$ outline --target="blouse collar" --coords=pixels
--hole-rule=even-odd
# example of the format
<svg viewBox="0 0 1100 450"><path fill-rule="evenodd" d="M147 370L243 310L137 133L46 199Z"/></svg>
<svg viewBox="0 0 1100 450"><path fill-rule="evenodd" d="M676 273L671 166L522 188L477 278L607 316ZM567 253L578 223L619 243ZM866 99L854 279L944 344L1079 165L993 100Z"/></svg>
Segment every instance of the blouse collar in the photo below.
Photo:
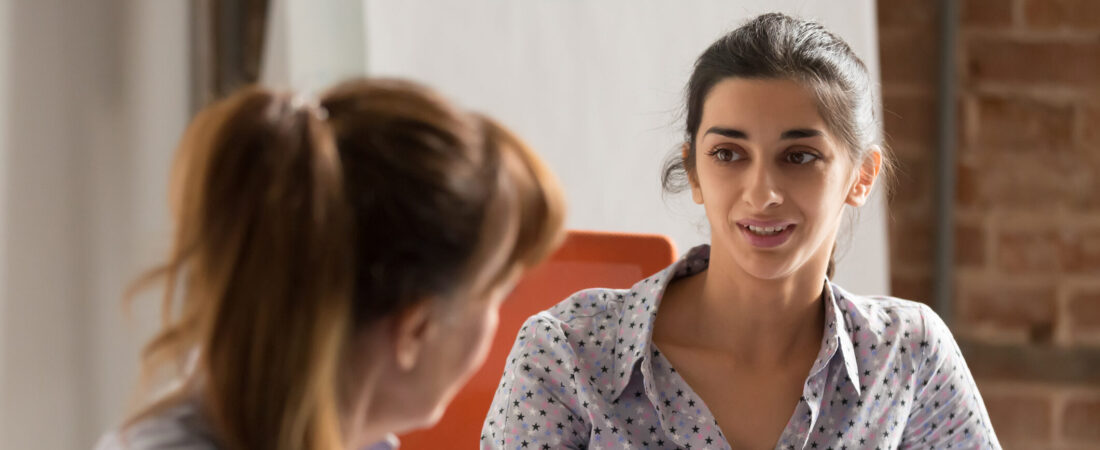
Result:
<svg viewBox="0 0 1100 450"><path fill-rule="evenodd" d="M652 376L651 359L646 357L655 353L652 343L653 328L661 299L671 281L696 274L706 269L709 265L710 245L704 244L692 248L681 259L659 272L638 282L621 296L623 303L617 339L618 340L615 369L619 375L611 386L610 399L614 400L618 398L634 376L634 367L640 360L642 365L641 375L649 391ZM825 324L821 348L809 375L813 376L827 367L829 362L839 353L845 367L847 379L858 394L862 391L859 385L857 360L850 334L843 314L848 309L837 306L847 302L843 291L826 279L824 288L825 312Z"/></svg>

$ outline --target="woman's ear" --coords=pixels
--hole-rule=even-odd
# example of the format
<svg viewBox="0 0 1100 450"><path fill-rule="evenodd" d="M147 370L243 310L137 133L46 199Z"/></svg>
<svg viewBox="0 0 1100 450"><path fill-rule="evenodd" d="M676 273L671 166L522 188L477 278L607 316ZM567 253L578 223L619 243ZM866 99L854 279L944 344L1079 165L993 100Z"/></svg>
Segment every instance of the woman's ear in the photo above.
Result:
<svg viewBox="0 0 1100 450"><path fill-rule="evenodd" d="M691 156L690 149L690 143L685 142L682 146L682 150L681 154L683 163L690 187L693 201L697 204L703 204L703 197L701 187L699 184L695 172L687 170L687 162Z"/></svg>
<svg viewBox="0 0 1100 450"><path fill-rule="evenodd" d="M852 206L858 207L863 205L868 199L881 168L882 160L882 148L876 145L871 148L869 152L860 164L856 178L850 190L846 199L846 203Z"/></svg>
<svg viewBox="0 0 1100 450"><path fill-rule="evenodd" d="M407 372L413 370L424 356L424 350L437 331L432 312L433 300L422 300L394 315L391 328L393 348L396 363L400 371Z"/></svg>

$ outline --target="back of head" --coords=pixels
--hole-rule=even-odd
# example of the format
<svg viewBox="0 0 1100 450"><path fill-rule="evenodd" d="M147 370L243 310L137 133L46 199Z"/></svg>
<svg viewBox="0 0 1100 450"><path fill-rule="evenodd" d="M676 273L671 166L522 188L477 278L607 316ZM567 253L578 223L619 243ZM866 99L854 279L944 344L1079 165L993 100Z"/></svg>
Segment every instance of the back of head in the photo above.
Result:
<svg viewBox="0 0 1100 450"><path fill-rule="evenodd" d="M358 332L424 298L445 296L482 268L491 249L506 248L508 257L501 274L536 264L553 249L561 234L563 204L556 182L534 154L512 134L488 118L460 110L424 87L403 81L362 79L346 82L325 93L316 105L290 94L250 87L200 112L182 139L173 173L172 200L177 227L169 261L143 280L165 280L164 328L147 347L142 366L148 380L164 374L183 381L181 387L136 415L138 419L186 397L196 397L226 448L336 448L342 444L337 387L349 340ZM519 228L513 239L494 239L485 231L504 220Z"/></svg>

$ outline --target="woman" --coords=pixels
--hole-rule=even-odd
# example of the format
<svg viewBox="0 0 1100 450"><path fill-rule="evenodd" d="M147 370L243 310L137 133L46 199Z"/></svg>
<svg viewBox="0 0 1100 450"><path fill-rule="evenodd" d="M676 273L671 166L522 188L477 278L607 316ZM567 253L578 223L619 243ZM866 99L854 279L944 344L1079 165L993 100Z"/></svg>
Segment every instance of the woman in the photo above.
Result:
<svg viewBox="0 0 1100 450"><path fill-rule="evenodd" d="M889 163L878 137L871 80L863 64L844 42L816 23L766 13L716 41L698 59L687 87L685 143L666 166L664 184L667 190L687 189L706 212L712 243L691 249L683 259L627 290L594 289L581 291L547 312L532 317L521 330L483 430L483 448L783 448L999 448L980 395L953 338L941 319L925 305L895 298L857 296L831 283L833 251L845 206L862 206Z"/></svg>
<svg viewBox="0 0 1100 450"><path fill-rule="evenodd" d="M172 203L176 226L174 246L167 263L150 276L165 280L164 329L148 344L142 365L146 375L169 374L169 389L101 441L100 448L309 449L357 449L376 444L383 449L390 434L432 425L463 381L480 365L496 328L498 307L521 273L545 257L558 243L564 214L561 194L551 174L530 149L492 119L457 109L424 87L405 82L363 79L340 84L323 95L317 105L262 88L248 88L200 112L184 135L173 172Z"/></svg>

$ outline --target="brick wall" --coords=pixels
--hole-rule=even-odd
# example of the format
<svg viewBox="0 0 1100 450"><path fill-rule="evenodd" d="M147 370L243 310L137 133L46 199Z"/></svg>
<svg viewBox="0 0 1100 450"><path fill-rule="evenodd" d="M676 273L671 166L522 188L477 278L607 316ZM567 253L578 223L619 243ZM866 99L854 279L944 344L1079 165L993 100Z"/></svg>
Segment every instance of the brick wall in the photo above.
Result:
<svg viewBox="0 0 1100 450"><path fill-rule="evenodd" d="M961 343L989 408L995 429L1007 449L1100 449L1100 0L962 0L957 60L958 155L955 163L959 186L955 200L956 263L953 331ZM892 282L895 296L931 301L932 243L938 53L938 2L930 0L878 0L886 133L902 168L896 194L891 203Z"/></svg>

